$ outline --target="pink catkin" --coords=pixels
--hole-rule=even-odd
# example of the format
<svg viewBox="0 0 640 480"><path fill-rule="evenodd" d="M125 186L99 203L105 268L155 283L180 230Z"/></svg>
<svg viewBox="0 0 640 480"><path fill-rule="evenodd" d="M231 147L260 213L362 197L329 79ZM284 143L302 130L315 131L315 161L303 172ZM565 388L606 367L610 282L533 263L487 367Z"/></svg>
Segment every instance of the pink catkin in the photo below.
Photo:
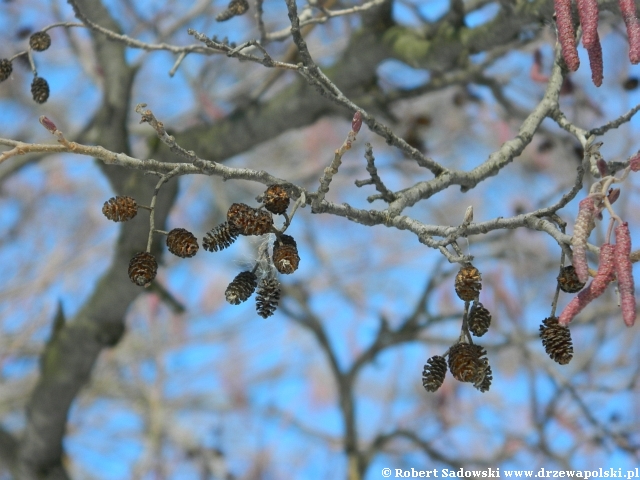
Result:
<svg viewBox="0 0 640 480"><path fill-rule="evenodd" d="M588 279L588 264L586 256L586 250L587 240L594 226L594 218L597 212L594 197L588 197L579 202L579 212L575 224L573 237L571 242L573 246L573 265L580 282L585 283Z"/></svg>
<svg viewBox="0 0 640 480"><path fill-rule="evenodd" d="M571 11L571 0L554 0L556 16L556 21L558 33L558 40L561 46L563 58L570 71L576 71L580 64L576 46L575 35Z"/></svg>
<svg viewBox="0 0 640 480"><path fill-rule="evenodd" d="M582 36L582 41L583 45L587 50L597 43L599 44L599 40L597 31L598 21L598 7L597 0L577 0L576 2L583 33Z"/></svg>
<svg viewBox="0 0 640 480"><path fill-rule="evenodd" d="M596 33L596 41L589 47L587 49L592 76L592 82L596 87L600 87L602 83L603 79L603 63L602 50L597 31Z"/></svg>
<svg viewBox="0 0 640 480"><path fill-rule="evenodd" d="M623 320L628 327L634 326L636 317L636 305L634 281L632 271L632 263L630 259L631 247L631 242L629 230L627 221L615 228L616 244L614 254L614 264L617 276Z"/></svg>
<svg viewBox="0 0 640 480"><path fill-rule="evenodd" d="M563 310L558 319L559 324L567 326L575 316L579 313L593 300L603 294L607 287L614 279L614 246L608 243L601 245L599 267L596 275L588 287L579 292Z"/></svg>
<svg viewBox="0 0 640 480"><path fill-rule="evenodd" d="M629 44L630 48L629 53L630 62L634 64L640 63L640 23L638 19L634 0L618 0L620 9L626 26Z"/></svg>

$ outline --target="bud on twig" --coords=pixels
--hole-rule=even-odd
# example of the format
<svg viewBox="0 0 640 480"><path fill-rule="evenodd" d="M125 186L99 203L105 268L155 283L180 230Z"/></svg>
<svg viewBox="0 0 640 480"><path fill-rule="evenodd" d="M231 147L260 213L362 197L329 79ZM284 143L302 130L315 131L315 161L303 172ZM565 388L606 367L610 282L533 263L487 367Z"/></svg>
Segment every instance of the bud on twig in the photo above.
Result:
<svg viewBox="0 0 640 480"><path fill-rule="evenodd" d="M360 111L356 111L353 117L352 122L352 131L356 132L357 134L360 130L362 125L362 115Z"/></svg>
<svg viewBox="0 0 640 480"><path fill-rule="evenodd" d="M614 253L614 264L618 282L623 319L626 325L630 327L634 325L636 317L636 306L634 282L632 271L632 264L630 259L631 247L631 242L629 230L627 221L615 228L616 243Z"/></svg>
<svg viewBox="0 0 640 480"><path fill-rule="evenodd" d="M45 116L44 115L39 117L39 121L49 132L53 134L57 131L57 128L55 124L49 119Z"/></svg>

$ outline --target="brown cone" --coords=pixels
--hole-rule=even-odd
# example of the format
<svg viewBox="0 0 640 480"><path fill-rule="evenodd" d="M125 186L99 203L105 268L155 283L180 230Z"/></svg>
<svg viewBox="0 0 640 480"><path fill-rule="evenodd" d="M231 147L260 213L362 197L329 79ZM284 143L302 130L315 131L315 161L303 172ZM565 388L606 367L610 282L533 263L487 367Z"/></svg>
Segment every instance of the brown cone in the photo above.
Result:
<svg viewBox="0 0 640 480"><path fill-rule="evenodd" d="M440 388L446 375L447 367L446 361L444 357L437 355L428 359L427 364L425 364L422 375L422 382L425 389L430 392L435 392Z"/></svg>
<svg viewBox="0 0 640 480"><path fill-rule="evenodd" d="M214 252L225 249L235 242L239 234L239 232L230 226L228 222L224 222L210 230L203 239L203 247L205 250Z"/></svg>
<svg viewBox="0 0 640 480"><path fill-rule="evenodd" d="M31 91L33 100L37 103L42 104L46 102L49 96L50 92L48 82L44 78L36 76L33 80L31 86Z"/></svg>
<svg viewBox="0 0 640 480"><path fill-rule="evenodd" d="M268 277L261 280L258 289L256 299L256 309L259 316L266 318L272 316L276 309L279 301L281 292L280 289L280 285L277 279L273 277Z"/></svg>
<svg viewBox="0 0 640 480"><path fill-rule="evenodd" d="M476 384L484 381L488 364L487 358L483 358L486 352L481 346L474 344L458 343L450 348L448 362L450 371L456 379L462 382L468 382Z"/></svg>
<svg viewBox="0 0 640 480"><path fill-rule="evenodd" d="M138 209L136 201L132 197L126 196L117 196L111 198L103 204L102 212L106 218L115 222L122 222L130 220L136 216Z"/></svg>
<svg viewBox="0 0 640 480"><path fill-rule="evenodd" d="M0 59L0 82L1 82L8 79L12 72L12 62L8 59Z"/></svg>
<svg viewBox="0 0 640 480"><path fill-rule="evenodd" d="M475 302L470 310L468 320L468 325L469 329L474 336L481 337L488 331L492 318L490 312L479 302Z"/></svg>
<svg viewBox="0 0 640 480"><path fill-rule="evenodd" d="M558 284L560 289L565 292L570 293L575 293L579 291L584 287L586 283L580 282L573 266L569 265L562 268L560 273L557 278Z"/></svg>
<svg viewBox="0 0 640 480"><path fill-rule="evenodd" d="M300 258L298 254L296 243L292 236L282 235L274 241L273 250L273 261L274 265L279 272L283 274L291 274L298 269Z"/></svg>
<svg viewBox="0 0 640 480"><path fill-rule="evenodd" d="M167 247L171 253L179 257L184 258L193 257L197 252L199 248L196 237L192 233L185 229L181 228L175 228L169 232L166 241Z"/></svg>
<svg viewBox="0 0 640 480"><path fill-rule="evenodd" d="M242 235L262 235L270 232L273 224L273 219L270 213L266 211L253 208L245 204L239 203L232 204L227 213L227 221L232 228L236 230Z"/></svg>
<svg viewBox="0 0 640 480"><path fill-rule="evenodd" d="M50 47L51 43L51 37L47 32L42 31L33 33L29 40L29 44L32 50L38 51L42 51L46 50Z"/></svg>
<svg viewBox="0 0 640 480"><path fill-rule="evenodd" d="M265 191L264 198L264 205L267 210L275 214L281 214L285 213L290 203L290 199L288 194L284 188L280 185L272 185Z"/></svg>
<svg viewBox="0 0 640 480"><path fill-rule="evenodd" d="M542 323L539 334L546 352L554 361L562 365L568 364L571 360L573 356L573 350L572 341L569 328L559 324L557 317L548 317Z"/></svg>
<svg viewBox="0 0 640 480"><path fill-rule="evenodd" d="M230 304L237 305L247 300L253 293L257 285L257 279L255 274L250 271L243 271L237 275L234 279L228 286L225 292L225 298Z"/></svg>
<svg viewBox="0 0 640 480"><path fill-rule="evenodd" d="M469 263L461 268L456 277L455 282L455 289L458 296L465 301L472 301L478 298L480 291L482 287L481 282L482 279L479 270Z"/></svg>
<svg viewBox="0 0 640 480"><path fill-rule="evenodd" d="M146 286L154 279L157 273L158 264L155 258L152 254L145 252L139 252L130 261L128 272L129 277L132 282L139 286Z"/></svg>

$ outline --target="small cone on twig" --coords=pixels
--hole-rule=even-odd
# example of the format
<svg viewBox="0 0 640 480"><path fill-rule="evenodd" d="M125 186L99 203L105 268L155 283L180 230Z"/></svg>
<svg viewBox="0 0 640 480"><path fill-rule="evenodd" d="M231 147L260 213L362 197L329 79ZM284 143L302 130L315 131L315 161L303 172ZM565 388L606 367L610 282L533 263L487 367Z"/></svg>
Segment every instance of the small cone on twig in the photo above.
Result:
<svg viewBox="0 0 640 480"><path fill-rule="evenodd" d="M475 302L470 310L468 320L468 325L469 329L474 336L481 337L488 331L492 318L490 312L479 302Z"/></svg>
<svg viewBox="0 0 640 480"><path fill-rule="evenodd" d="M243 14L247 12L249 8L249 4L247 0L232 0L228 5L227 9L222 12L215 17L218 22L222 22Z"/></svg>
<svg viewBox="0 0 640 480"><path fill-rule="evenodd" d="M11 74L13 69L11 60L7 59L0 59L0 82L7 80Z"/></svg>
<svg viewBox="0 0 640 480"><path fill-rule="evenodd" d="M573 266L569 265L562 268L560 273L557 278L558 284L561 290L567 293L575 293L581 290L585 287L586 282L580 282Z"/></svg>
<svg viewBox="0 0 640 480"><path fill-rule="evenodd" d="M243 271L237 275L234 279L228 286L225 292L225 297L228 302L233 305L238 305L248 299L252 295L256 288L257 284L257 278L254 272L248 271Z"/></svg>
<svg viewBox="0 0 640 480"><path fill-rule="evenodd" d="M197 252L199 248L196 237L192 233L185 229L181 228L172 229L167 236L166 244L170 252L178 257L185 258L193 257Z"/></svg>
<svg viewBox="0 0 640 480"><path fill-rule="evenodd" d="M300 258L298 254L297 246L293 237L286 235L282 235L274 241L273 250L273 261L274 265L279 272L283 274L291 274L298 269Z"/></svg>
<svg viewBox="0 0 640 480"><path fill-rule="evenodd" d="M227 221L232 228L238 231L239 235L262 235L270 232L273 224L273 219L270 213L266 211L256 209L242 203L233 203L227 213Z"/></svg>
<svg viewBox="0 0 640 480"><path fill-rule="evenodd" d="M422 378L423 387L430 392L435 392L440 388L446 375L447 367L446 361L444 357L436 355L430 358L429 358L423 369Z"/></svg>
<svg viewBox="0 0 640 480"><path fill-rule="evenodd" d="M51 43L51 38L48 33L43 31L39 31L31 35L29 40L29 44L32 50L39 51L45 51L50 47Z"/></svg>
<svg viewBox="0 0 640 480"><path fill-rule="evenodd" d="M275 214L281 214L285 213L290 203L290 199L288 194L282 185L272 185L264 192L264 205L267 210Z"/></svg>
<svg viewBox="0 0 640 480"><path fill-rule="evenodd" d="M467 264L462 267L456 276L455 283L455 289L458 296L465 301L472 301L478 298L480 291L482 287L481 283L482 279L479 270L471 264Z"/></svg>
<svg viewBox="0 0 640 480"><path fill-rule="evenodd" d="M239 234L237 230L230 226L229 222L225 222L210 230L203 239L203 247L205 250L214 252L225 249L235 242Z"/></svg>
<svg viewBox="0 0 640 480"><path fill-rule="evenodd" d="M146 286L154 279L157 273L158 264L154 256L147 252L139 252L130 261L128 272L129 277L132 282L139 286Z"/></svg>
<svg viewBox="0 0 640 480"><path fill-rule="evenodd" d="M115 222L122 222L130 220L136 216L138 211L138 207L136 202L132 197L126 196L117 196L111 198L103 204L102 212L106 218Z"/></svg>
<svg viewBox="0 0 640 480"><path fill-rule="evenodd" d="M44 78L36 76L33 80L31 86L31 91L33 100L38 104L42 104L46 102L49 96L50 92L48 82Z"/></svg>
<svg viewBox="0 0 640 480"><path fill-rule="evenodd" d="M462 382L468 382L480 385L486 377L488 365L488 360L485 358L486 352L483 347L475 344L459 343L450 348L448 361L449 369L455 378Z"/></svg>
<svg viewBox="0 0 640 480"><path fill-rule="evenodd" d="M278 305L281 293L280 288L280 284L276 278L269 276L261 280L258 289L256 299L256 308L258 315L264 318L267 318L273 315Z"/></svg>
<svg viewBox="0 0 640 480"><path fill-rule="evenodd" d="M573 349L571 335L568 327L558 324L558 317L549 317L542 321L539 334L546 352L554 361L562 365L568 364L571 360L573 356Z"/></svg>

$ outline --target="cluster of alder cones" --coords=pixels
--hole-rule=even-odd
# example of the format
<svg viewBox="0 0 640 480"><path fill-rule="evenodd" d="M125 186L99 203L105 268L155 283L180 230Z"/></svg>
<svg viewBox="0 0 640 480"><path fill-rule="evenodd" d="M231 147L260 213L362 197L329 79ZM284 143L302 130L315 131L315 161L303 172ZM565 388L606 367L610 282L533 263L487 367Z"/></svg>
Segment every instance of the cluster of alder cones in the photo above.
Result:
<svg viewBox="0 0 640 480"><path fill-rule="evenodd" d="M455 290L457 294L465 303L465 311L463 319L462 333L458 342L453 345L442 355L436 355L428 359L422 374L422 380L424 388L431 393L437 391L443 383L448 368L452 375L459 381L473 384L475 388L482 392L489 391L492 380L492 372L486 354L486 350L481 346L472 342L471 335L481 338L488 330L491 323L491 314L479 301L479 293L482 287L482 279L479 270L471 264L465 264L456 275L455 284Z"/></svg>
<svg viewBox="0 0 640 480"><path fill-rule="evenodd" d="M50 93L50 89L47 80L35 74L31 86L32 97L35 102L41 104L46 102ZM45 51L51 46L51 36L45 31L39 31L31 35L29 39L29 46L32 51ZM13 64L11 59L0 59L0 82L7 80L13 71Z"/></svg>
<svg viewBox="0 0 640 480"><path fill-rule="evenodd" d="M281 185L271 185L263 194L263 204L257 209L241 203L233 203L227 213L227 221L207 232L202 242L204 249L213 252L222 250L230 246L240 236L259 236L272 233L276 236L273 246L270 261L280 274L290 274L298 269L300 259L295 240L274 227L272 214L284 215L289 223L286 214L290 199L286 189ZM264 318L272 316L277 307L280 295L280 285L272 269L268 267L266 273L257 274L259 261L252 271L244 271L237 275L226 289L225 296L229 303L237 305L247 300L257 288L256 303L257 313ZM138 253L131 259L128 272L130 280L138 286L147 286L156 276L158 265L154 256L146 251ZM162 232L167 234L166 245L171 253L182 258L194 257L199 249L198 241L192 233L183 228L176 228L168 232ZM138 205L132 197L116 196L104 203L102 211L107 218L116 222L128 221L136 216L139 208L150 208Z"/></svg>

